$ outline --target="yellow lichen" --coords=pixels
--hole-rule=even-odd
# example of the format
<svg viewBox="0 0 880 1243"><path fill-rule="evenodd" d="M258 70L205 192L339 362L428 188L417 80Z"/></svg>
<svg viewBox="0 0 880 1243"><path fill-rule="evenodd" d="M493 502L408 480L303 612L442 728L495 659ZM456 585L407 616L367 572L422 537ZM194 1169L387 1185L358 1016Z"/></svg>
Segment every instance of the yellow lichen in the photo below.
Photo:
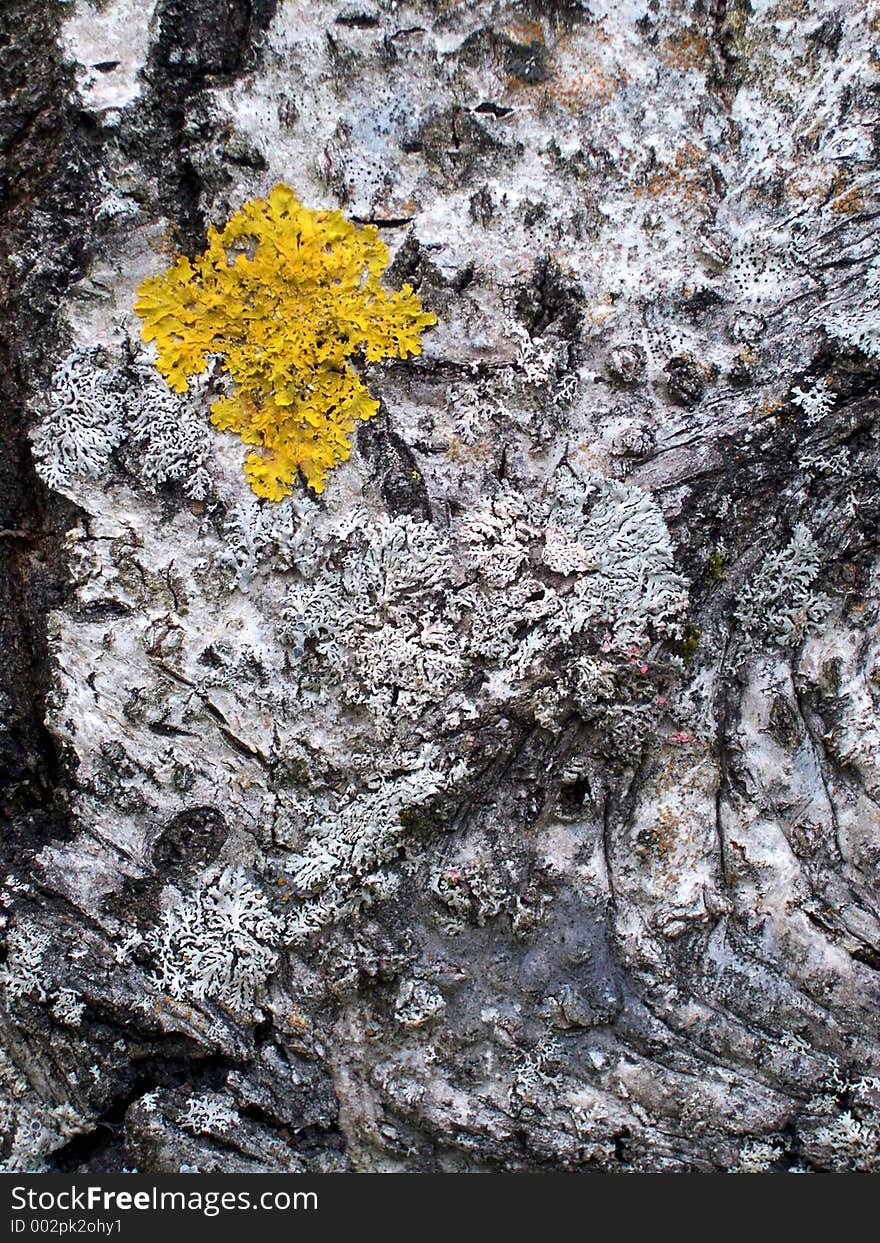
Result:
<svg viewBox="0 0 880 1243"><path fill-rule="evenodd" d="M144 322L142 338L155 343L158 368L173 391L186 392L190 378L208 368L210 356L219 356L232 384L231 392L212 403L211 420L219 429L233 431L256 450L247 456L243 469L255 494L275 501L289 495L298 471L316 492L322 492L328 470L349 457L356 421L371 418L379 408L349 360L356 353L368 361L419 354L421 332L436 321L407 284L399 291L384 290L379 279L388 262L388 251L373 226L358 227L338 212L303 208L288 185L278 184L267 198L248 201L222 229L209 228L206 251L193 260L181 256L164 274L146 279L139 287L135 310Z"/></svg>

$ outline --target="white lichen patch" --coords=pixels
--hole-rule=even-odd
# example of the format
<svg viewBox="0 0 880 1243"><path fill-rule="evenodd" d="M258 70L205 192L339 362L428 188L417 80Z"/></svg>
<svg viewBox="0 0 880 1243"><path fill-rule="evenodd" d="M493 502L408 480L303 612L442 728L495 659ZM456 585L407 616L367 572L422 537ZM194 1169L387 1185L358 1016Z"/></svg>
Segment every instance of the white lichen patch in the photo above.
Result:
<svg viewBox="0 0 880 1243"><path fill-rule="evenodd" d="M275 968L282 925L269 907L266 897L243 873L226 870L215 884L166 907L157 926L145 938L157 964L156 987L174 997L218 1003L235 1013L249 1015Z"/></svg>
<svg viewBox="0 0 880 1243"><path fill-rule="evenodd" d="M798 523L785 547L764 557L752 579L741 594L735 612L736 619L751 642L768 637L785 646L795 647L825 619L833 603L828 597L814 588L819 572L819 550L807 527Z"/></svg>
<svg viewBox="0 0 880 1243"><path fill-rule="evenodd" d="M121 395L112 372L101 361L94 350L73 352L61 361L53 377L46 399L47 409L33 436L33 448L38 471L49 486L57 490L66 490L77 476L97 477L106 466L112 452L124 438Z"/></svg>

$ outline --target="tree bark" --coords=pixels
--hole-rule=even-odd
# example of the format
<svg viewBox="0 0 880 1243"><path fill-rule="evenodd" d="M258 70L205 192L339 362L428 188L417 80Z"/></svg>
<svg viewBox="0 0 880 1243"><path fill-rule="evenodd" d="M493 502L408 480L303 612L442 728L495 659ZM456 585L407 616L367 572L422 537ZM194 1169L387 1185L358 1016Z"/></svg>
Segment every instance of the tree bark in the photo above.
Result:
<svg viewBox="0 0 880 1243"><path fill-rule="evenodd" d="M876 1170L880 1164L878 634L880 255L877 239L878 17L860 3L533 3L249 0L10 2L3 11L0 543L0 746L5 824L0 839L0 1154L8 1171L773 1171ZM182 396L161 381L133 310L137 286L281 181L308 206L376 226L389 249L388 287L410 284L437 318L419 357L362 368L380 408L319 498L300 484L286 501L258 503L242 474L243 446L209 425L208 404L224 387L220 361Z"/></svg>

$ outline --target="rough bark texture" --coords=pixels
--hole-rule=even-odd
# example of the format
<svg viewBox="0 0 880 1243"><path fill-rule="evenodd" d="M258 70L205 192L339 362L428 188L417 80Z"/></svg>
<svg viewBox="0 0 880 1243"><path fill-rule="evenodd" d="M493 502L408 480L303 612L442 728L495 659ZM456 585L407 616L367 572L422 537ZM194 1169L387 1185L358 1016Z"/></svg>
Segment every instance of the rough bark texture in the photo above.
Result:
<svg viewBox="0 0 880 1243"><path fill-rule="evenodd" d="M8 1170L869 1170L880 1166L880 765L878 586L880 295L877 177L880 8L854 0L428 2L12 0L0 15L2 200L0 701L4 828L0 837L0 1156ZM132 311L136 285L282 179L308 204L377 223L393 254L390 280L411 282L438 319L420 358L367 370L382 407L322 496L258 504L243 479L241 445L208 425L216 374L177 398L155 373Z"/></svg>

